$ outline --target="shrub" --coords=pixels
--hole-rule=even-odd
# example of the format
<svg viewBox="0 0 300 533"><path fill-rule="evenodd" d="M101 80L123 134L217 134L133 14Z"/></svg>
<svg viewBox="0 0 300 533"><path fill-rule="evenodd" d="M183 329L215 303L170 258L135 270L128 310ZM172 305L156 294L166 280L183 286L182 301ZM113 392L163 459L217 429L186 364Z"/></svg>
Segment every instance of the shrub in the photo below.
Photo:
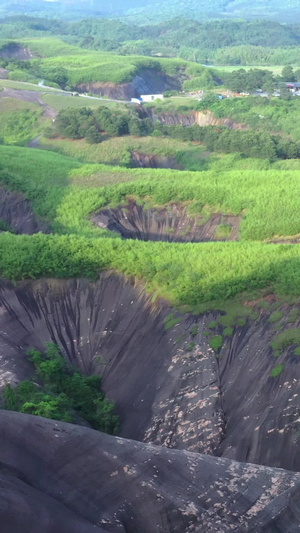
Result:
<svg viewBox="0 0 300 533"><path fill-rule="evenodd" d="M34 349L28 352L29 359L35 367L35 375L32 380L22 382L14 389L8 384L4 390L3 395L4 409L13 410L53 419L76 423L79 417L89 422L94 429L110 433L115 433L118 427L118 418L114 413L114 407L112 403L108 402L101 390L101 378L97 376L84 376L77 370L67 365L57 345L50 343L46 345L45 354ZM41 386L35 382L41 382ZM77 418L73 416L77 412Z"/></svg>
<svg viewBox="0 0 300 533"><path fill-rule="evenodd" d="M216 335L209 339L209 344L212 349L218 354L221 348L223 343L223 339L221 335Z"/></svg>
<svg viewBox="0 0 300 533"><path fill-rule="evenodd" d="M277 377L281 374L284 369L284 364L279 364L271 370L271 377Z"/></svg>

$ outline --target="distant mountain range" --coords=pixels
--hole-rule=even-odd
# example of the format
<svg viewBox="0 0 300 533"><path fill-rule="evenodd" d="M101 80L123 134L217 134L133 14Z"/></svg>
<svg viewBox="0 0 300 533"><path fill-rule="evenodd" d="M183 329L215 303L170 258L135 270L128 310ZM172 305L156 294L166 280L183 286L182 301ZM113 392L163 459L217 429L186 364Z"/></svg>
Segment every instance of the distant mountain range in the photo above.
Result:
<svg viewBox="0 0 300 533"><path fill-rule="evenodd" d="M224 18L245 19L256 19L260 18L276 20L284 22L300 21L300 0L288 0L284 2L280 0L254 0L250 3L246 0L160 0L160 3L156 0L94 0L0 0L0 16L5 16L19 14L28 14L55 18L76 19L88 16L119 17L139 23L158 22L180 16L199 19L220 19Z"/></svg>

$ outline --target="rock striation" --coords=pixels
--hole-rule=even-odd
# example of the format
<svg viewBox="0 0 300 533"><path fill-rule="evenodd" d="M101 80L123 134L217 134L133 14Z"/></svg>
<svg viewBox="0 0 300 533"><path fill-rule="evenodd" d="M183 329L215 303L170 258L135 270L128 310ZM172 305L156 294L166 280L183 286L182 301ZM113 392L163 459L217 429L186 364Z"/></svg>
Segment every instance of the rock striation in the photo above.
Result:
<svg viewBox="0 0 300 533"><path fill-rule="evenodd" d="M198 242L232 240L238 240L241 217L232 215L213 214L207 217L199 215L191 216L188 212L188 207L180 204L172 204L166 207L145 209L144 205L139 205L134 201L130 201L126 205L115 208L108 208L95 213L90 219L100 227L119 233L124 239L137 239L147 241L190 242ZM227 236L218 233L219 228L227 225L229 232Z"/></svg>
<svg viewBox="0 0 300 533"><path fill-rule="evenodd" d="M0 516L2 533L88 533L96 532L123 533L153 533L153 531L165 533L227 533L297 533L300 527L300 474L182 451L172 450L102 434L87 428L17 413L0 411Z"/></svg>
<svg viewBox="0 0 300 533"><path fill-rule="evenodd" d="M82 83L77 86L76 89L81 92L89 92L114 99L129 100L132 98L138 98L143 94L160 94L167 90L178 90L181 88L181 84L179 80L159 71L149 70L142 70L135 76L131 82L121 84L117 84L109 82L98 82Z"/></svg>
<svg viewBox="0 0 300 533"><path fill-rule="evenodd" d="M20 193L6 190L5 188L0 186L0 219L4 221L16 234L27 234L31 235L38 232L49 233L49 227L35 215L33 211L29 200L28 200Z"/></svg>
<svg viewBox="0 0 300 533"><path fill-rule="evenodd" d="M202 111L197 111L185 113L168 112L164 113L160 112L156 112L155 108L143 108L140 114L147 116L153 120L169 126L176 126L181 125L188 127L197 124L202 127L213 126L223 126L234 131L236 129L243 130L250 129L247 125L235 121L229 118L219 118L214 115L212 111L208 110Z"/></svg>
<svg viewBox="0 0 300 533"><path fill-rule="evenodd" d="M299 358L287 347L282 356L285 362L284 371L276 378L271 378L271 370L277 363L270 345L276 334L276 324L269 322L270 310L260 309L256 321L248 320L235 326L230 337L224 337L223 345L217 356L210 344L210 335L222 334L221 330L212 333L211 323L219 318L218 313L207 313L202 316L180 315L164 302L152 302L152 296L146 294L142 286L134 281L108 273L100 276L98 281L93 283L86 280L47 280L22 282L15 285L4 281L0 284L0 386L26 379L32 375L32 368L26 357L26 350L33 347L43 350L47 341L59 344L65 357L85 373L102 375L103 387L109 398L114 401L121 420L121 436L166 447L225 457L236 460L300 471L299 444ZM291 326L288 321L289 309L285 309L284 329ZM292 327L299 327L298 318Z"/></svg>

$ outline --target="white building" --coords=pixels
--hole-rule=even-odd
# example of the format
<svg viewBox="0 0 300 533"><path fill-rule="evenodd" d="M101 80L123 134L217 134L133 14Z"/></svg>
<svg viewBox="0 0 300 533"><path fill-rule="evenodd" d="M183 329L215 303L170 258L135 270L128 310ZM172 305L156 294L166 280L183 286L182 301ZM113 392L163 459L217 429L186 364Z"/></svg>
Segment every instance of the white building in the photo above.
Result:
<svg viewBox="0 0 300 533"><path fill-rule="evenodd" d="M164 95L162 94L148 94L146 95L141 95L141 97L140 97L142 102L152 102L158 99L163 100L164 100Z"/></svg>

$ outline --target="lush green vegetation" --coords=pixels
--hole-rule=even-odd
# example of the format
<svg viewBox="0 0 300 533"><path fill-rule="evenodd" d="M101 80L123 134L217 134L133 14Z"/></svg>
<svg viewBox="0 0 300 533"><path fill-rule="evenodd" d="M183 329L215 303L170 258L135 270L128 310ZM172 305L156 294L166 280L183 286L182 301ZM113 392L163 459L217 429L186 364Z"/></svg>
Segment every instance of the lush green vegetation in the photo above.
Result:
<svg viewBox="0 0 300 533"><path fill-rule="evenodd" d="M282 311L274 311L270 316L268 320L269 322L274 323L280 321L283 317L284 315Z"/></svg>
<svg viewBox="0 0 300 533"><path fill-rule="evenodd" d="M212 93L206 96L201 102L190 99L186 101L173 98L154 104L157 115L180 114L190 114L197 111L206 114L209 109L215 118L222 120L229 119L248 128L250 131L236 131L228 132L228 128L216 127L197 128L197 125L187 128L176 126L166 126L162 124L155 124L155 130L161 134L183 139L206 142L210 150L243 151L250 156L252 149L255 153L255 157L259 157L260 148L262 158L264 150L269 151L269 158L272 150L280 158L294 158L298 152L300 135L299 119L300 115L300 99L296 97L290 99L276 98L271 99L258 97L236 98L226 98L220 100ZM278 168L284 168L284 161L278 162ZM299 168L295 162L296 167L289 164L286 168Z"/></svg>
<svg viewBox="0 0 300 533"><path fill-rule="evenodd" d="M276 336L272 342L271 345L274 351L274 356L279 356L283 350L287 348L292 345L296 345L300 344L300 328L290 328L292 329L287 329L281 333Z"/></svg>
<svg viewBox="0 0 300 533"><path fill-rule="evenodd" d="M186 76L192 77L204 75L207 69L200 65L180 59L151 58L140 55L133 55L123 56L112 52L87 50L74 46L54 37L49 37L38 39L24 39L19 41L20 48L26 48L36 57L27 61L22 61L15 59L3 58L0 62L0 66L7 68L16 81L20 75L20 81L30 81L39 78L45 79L47 85L52 84L65 88L75 87L81 84L86 84L94 82L111 82L120 84L131 81L140 71L148 70L182 78ZM3 43L2 47L16 46L18 43L8 41Z"/></svg>
<svg viewBox="0 0 300 533"><path fill-rule="evenodd" d="M97 165L83 165L76 161L57 154L36 150L1 146L0 150L2 171L1 180L7 186L24 192L32 201L36 212L49 220L58 235L17 236L6 233L0 235L2 253L0 260L0 276L12 279L34 278L42 276L62 277L79 276L95 277L99 271L111 268L143 279L150 290L154 291L178 305L186 304L198 308L200 304L223 301L247 291L259 291L266 288L281 294L298 295L300 288L300 248L287 245L268 245L257 242L230 243L178 244L155 242L124 241L107 232L103 238L103 232L90 224L87 219L90 212L109 203L118 204L128 195L152 197L152 202L158 204L195 199L200 213L204 203L211 206L212 211L248 212L242 223L241 238L250 240L268 237L275 233L288 234L299 232L295 213L299 213L299 176L297 172L253 172L249 171L218 174L206 172L198 173L143 170L144 179L139 180L140 170L126 170L127 175L131 182L108 187L86 188L87 172L110 175L117 180L119 173L122 179L125 170ZM75 175L77 180L82 175L82 185L71 185Z"/></svg>
<svg viewBox="0 0 300 533"><path fill-rule="evenodd" d="M290 100L286 100L279 98L270 99L257 97L250 97L246 98L226 99L220 101L206 98L205 102L200 102L193 105L201 111L201 105L207 109L211 109L216 117L221 118L229 117L238 122L246 124L252 129L262 131L265 135L269 135L269 132L280 132L292 137L297 142L300 138L300 129L299 125L300 107L300 100L296 97Z"/></svg>
<svg viewBox="0 0 300 533"><path fill-rule="evenodd" d="M239 13L237 21L224 20L212 21L197 21L193 12L193 20L178 18L157 25L159 18L157 4L154 11L154 25L141 26L110 19L97 18L68 23L32 17L12 17L0 22L1 35L3 39L44 38L51 36L58 36L70 44L95 50L114 51L122 55L166 56L176 57L200 63L223 65L285 65L289 63L300 64L297 49L300 39L299 25L292 24L288 25L262 20L242 21ZM62 49L61 45L55 49L50 46L55 55L65 54L68 48ZM42 56L48 56L47 46L41 50ZM170 8L168 19L172 12Z"/></svg>
<svg viewBox="0 0 300 533"><path fill-rule="evenodd" d="M55 277L64 278L81 276L95 278L99 272L112 268L120 272L138 277L145 282L147 288L178 306L187 305L196 310L203 311L211 306L211 302L215 302L218 308L224 301L250 291L253 295L256 291L267 290L283 295L298 296L300 288L300 252L297 247L282 245L266 245L258 243L227 243L177 244L130 241L124 241L120 239L91 239L74 235L52 235L16 236L4 232L0 237L3 252L0 259L0 275L9 279L17 279L45 277Z"/></svg>
<svg viewBox="0 0 300 533"><path fill-rule="evenodd" d="M280 364L278 365L272 369L271 373L271 377L277 377L283 372L284 368L284 364Z"/></svg>
<svg viewBox="0 0 300 533"><path fill-rule="evenodd" d="M0 142L10 145L16 144L19 145L27 145L29 141L38 136L43 130L43 126L41 118L42 113L42 109L37 106L32 105L21 102L18 102L15 106L15 100L12 100L13 106L13 110L9 110L10 102L4 101L5 108L1 111L1 100L0 103L0 111L1 115L0 128Z"/></svg>
<svg viewBox="0 0 300 533"><path fill-rule="evenodd" d="M223 342L223 337L220 335L215 335L209 339L209 344L216 354L218 354L222 346Z"/></svg>
<svg viewBox="0 0 300 533"><path fill-rule="evenodd" d="M158 122L153 123L150 118L141 119L133 107L124 111L117 110L115 111L103 106L93 111L87 108L73 109L67 109L60 111L55 123L55 127L49 130L48 137L62 136L73 139L80 139L85 138L89 144L100 143L103 139L102 133L106 133L112 136L117 136L129 134L136 136L145 136L151 133L155 136L167 136L185 141L203 142L209 151L215 152L239 152L248 157L267 159L272 162L277 158L297 158L300 154L300 143L293 142L278 135L274 136L265 131L261 132L256 132L248 130L231 130L224 126L212 126L202 127L196 124L190 127L185 127L181 125L173 126L166 126L162 123ZM130 167L130 153L128 158L124 159Z"/></svg>
<svg viewBox="0 0 300 533"><path fill-rule="evenodd" d="M167 157L174 158L178 164L187 170L196 171L206 170L215 164L215 167L219 164L217 156L211 157L206 150L204 145L196 144L167 137L140 137L123 136L119 137L104 138L101 143L93 144L87 143L85 139L75 140L71 140L59 138L41 138L39 145L49 150L54 150L71 157L77 158L84 162L95 163L100 163L127 166L133 166L132 158L131 154L133 150L145 154L154 154ZM226 166L225 162L226 156L224 156L222 165ZM238 167L238 155L235 162L235 166ZM246 162L241 159L240 162ZM114 183L111 181L108 185Z"/></svg>
<svg viewBox="0 0 300 533"><path fill-rule="evenodd" d="M118 418L114 413L114 405L107 400L101 389L101 378L97 376L84 376L76 369L68 366L57 345L51 343L46 345L45 354L34 349L28 352L29 359L33 364L35 372L31 380L21 382L15 389L7 385L1 398L5 409L11 410L63 421L75 423L86 420L94 429L110 433L116 433L118 426Z"/></svg>
<svg viewBox="0 0 300 533"><path fill-rule="evenodd" d="M100 230L94 228L86 219L91 212L108 204L119 205L129 196L151 199L152 205L163 205L176 201L189 203L191 212L205 215L220 211L226 214L243 214L240 232L240 240L247 241L271 239L277 236L288 236L300 234L300 227L297 215L300 208L300 196L297 192L300 186L299 172L295 171L261 170L227 171L190 172L144 169L125 169L93 164L85 165L76 160L46 151L0 146L1 164L1 181L11 188L17 189L25 193L32 202L37 213L48 220L56 231L63 233L78 233L82 235L96 236L101 234ZM97 188L97 182L102 185L102 173L105 181L109 176L116 185ZM92 185L87 189L90 180Z"/></svg>

